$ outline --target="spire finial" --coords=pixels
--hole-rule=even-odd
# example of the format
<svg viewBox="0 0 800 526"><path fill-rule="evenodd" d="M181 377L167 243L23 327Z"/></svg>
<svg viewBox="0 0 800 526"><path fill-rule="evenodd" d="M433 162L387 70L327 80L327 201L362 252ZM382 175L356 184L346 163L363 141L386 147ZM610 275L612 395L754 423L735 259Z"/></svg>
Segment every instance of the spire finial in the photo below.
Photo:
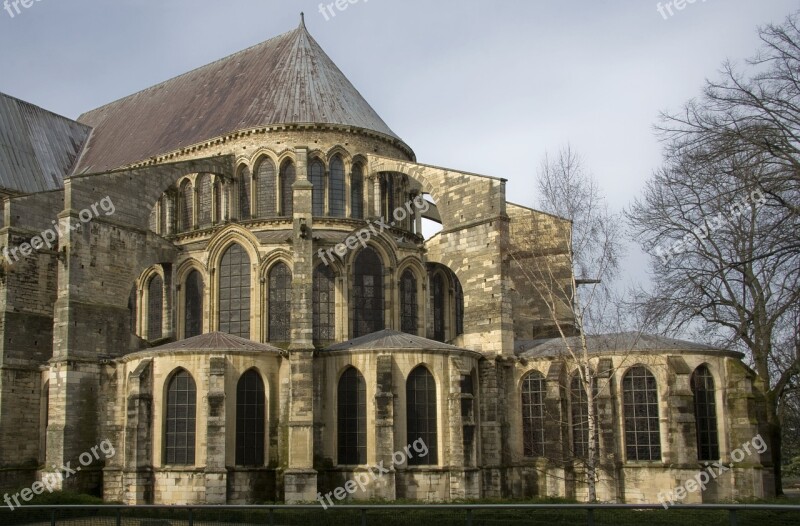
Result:
<svg viewBox="0 0 800 526"><path fill-rule="evenodd" d="M304 27L305 27L305 23L304 14L305 13L301 12L301 26Z"/></svg>

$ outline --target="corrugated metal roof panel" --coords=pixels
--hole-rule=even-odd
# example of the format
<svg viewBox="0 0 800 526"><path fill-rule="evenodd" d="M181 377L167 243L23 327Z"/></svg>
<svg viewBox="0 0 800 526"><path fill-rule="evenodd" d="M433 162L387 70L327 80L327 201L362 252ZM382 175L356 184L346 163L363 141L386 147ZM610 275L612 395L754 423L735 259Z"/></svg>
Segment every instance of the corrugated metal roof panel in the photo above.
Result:
<svg viewBox="0 0 800 526"><path fill-rule="evenodd" d="M0 187L20 193L33 193L55 190L63 188L63 180L68 175L91 131L89 127L0 92Z"/></svg>
<svg viewBox="0 0 800 526"><path fill-rule="evenodd" d="M82 115L78 120L93 127L94 133L75 173L103 172L129 165L239 130L279 124L315 123L354 126L398 138L364 99L301 24L297 29Z"/></svg>

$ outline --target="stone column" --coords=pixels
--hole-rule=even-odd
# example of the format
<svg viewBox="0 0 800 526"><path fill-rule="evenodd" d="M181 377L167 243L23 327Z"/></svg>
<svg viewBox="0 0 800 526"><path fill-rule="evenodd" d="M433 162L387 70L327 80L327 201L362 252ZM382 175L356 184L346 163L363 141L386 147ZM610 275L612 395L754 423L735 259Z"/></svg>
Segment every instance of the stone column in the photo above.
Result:
<svg viewBox="0 0 800 526"><path fill-rule="evenodd" d="M456 356L450 356L448 360L449 378L447 417L449 432L448 458L443 459L446 465L451 466L450 475L450 499L466 499L466 477L464 469L465 465L463 435L463 422L461 409L462 403L461 380L461 359Z"/></svg>
<svg viewBox="0 0 800 526"><path fill-rule="evenodd" d="M297 175L293 188L293 242L294 254L292 284L292 301L290 359L289 426L287 467L284 477L284 498L287 503L310 501L316 500L317 490L317 473L314 469L314 456L313 351L312 301L313 253L312 185L308 180L307 159L308 149L304 147L296 149Z"/></svg>
<svg viewBox="0 0 800 526"><path fill-rule="evenodd" d="M119 448L116 456L124 456L124 480L123 503L130 505L153 504L153 496L152 435L152 359L145 359L128 376L127 419L125 430L125 445L123 453L121 444L114 444Z"/></svg>
<svg viewBox="0 0 800 526"><path fill-rule="evenodd" d="M375 408L375 441L376 445L375 456L376 465L382 462L384 467L390 467L390 473L385 474L376 480L374 484L374 490L371 496L392 501L396 498L396 473L393 463L392 456L395 450L394 439L394 400L392 376L393 364L392 355L384 354L377 357Z"/></svg>
<svg viewBox="0 0 800 526"><path fill-rule="evenodd" d="M225 504L227 500L227 472L225 463L226 453L225 441L226 437L225 384L225 375L226 361L224 357L210 357L209 380L206 439L207 447L205 474L205 504Z"/></svg>
<svg viewBox="0 0 800 526"><path fill-rule="evenodd" d="M176 206L177 192L173 189L171 189L166 192L166 198L163 202L165 207L165 234L168 236L174 235L176 231Z"/></svg>

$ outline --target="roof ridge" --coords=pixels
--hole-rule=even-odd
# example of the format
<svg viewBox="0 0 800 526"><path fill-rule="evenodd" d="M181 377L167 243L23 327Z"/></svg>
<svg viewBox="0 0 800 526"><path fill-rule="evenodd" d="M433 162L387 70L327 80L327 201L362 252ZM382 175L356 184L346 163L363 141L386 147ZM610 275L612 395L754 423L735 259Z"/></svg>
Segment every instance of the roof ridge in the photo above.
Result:
<svg viewBox="0 0 800 526"><path fill-rule="evenodd" d="M80 122L82 118L91 113L94 113L131 97L151 91L175 80L192 74L233 58L237 56L243 54L287 36L301 30L302 28L298 27L252 45L248 47L194 68L137 91L127 94L107 103L92 109L86 111L77 118L76 122Z"/></svg>

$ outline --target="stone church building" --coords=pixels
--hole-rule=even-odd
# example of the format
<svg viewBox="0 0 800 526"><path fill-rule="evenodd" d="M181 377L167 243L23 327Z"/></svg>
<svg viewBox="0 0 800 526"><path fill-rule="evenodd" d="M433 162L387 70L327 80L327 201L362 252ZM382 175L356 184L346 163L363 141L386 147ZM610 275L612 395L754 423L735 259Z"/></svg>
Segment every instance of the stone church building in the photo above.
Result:
<svg viewBox="0 0 800 526"><path fill-rule="evenodd" d="M569 308L552 316L540 295L520 270L539 248L548 248L559 281L570 283L571 265L563 256L569 222L507 201L505 179L423 164L361 96L301 23L295 30L69 120L10 96L0 95L0 191L3 197L0 285L0 488L15 491L57 471L64 488L100 494L107 500L135 504L310 502L381 464L386 470L353 493L352 498L445 500L553 496L587 498L588 402L555 324L573 331ZM661 337L628 333L590 336L592 366L597 369L598 498L605 501L650 502L690 479L709 461L732 462L732 452L761 432L763 384L735 352ZM769 454L752 453L684 502L766 495L771 487ZM68 476L63 467L107 439L117 453ZM423 236L423 224L441 224L436 235Z"/></svg>

